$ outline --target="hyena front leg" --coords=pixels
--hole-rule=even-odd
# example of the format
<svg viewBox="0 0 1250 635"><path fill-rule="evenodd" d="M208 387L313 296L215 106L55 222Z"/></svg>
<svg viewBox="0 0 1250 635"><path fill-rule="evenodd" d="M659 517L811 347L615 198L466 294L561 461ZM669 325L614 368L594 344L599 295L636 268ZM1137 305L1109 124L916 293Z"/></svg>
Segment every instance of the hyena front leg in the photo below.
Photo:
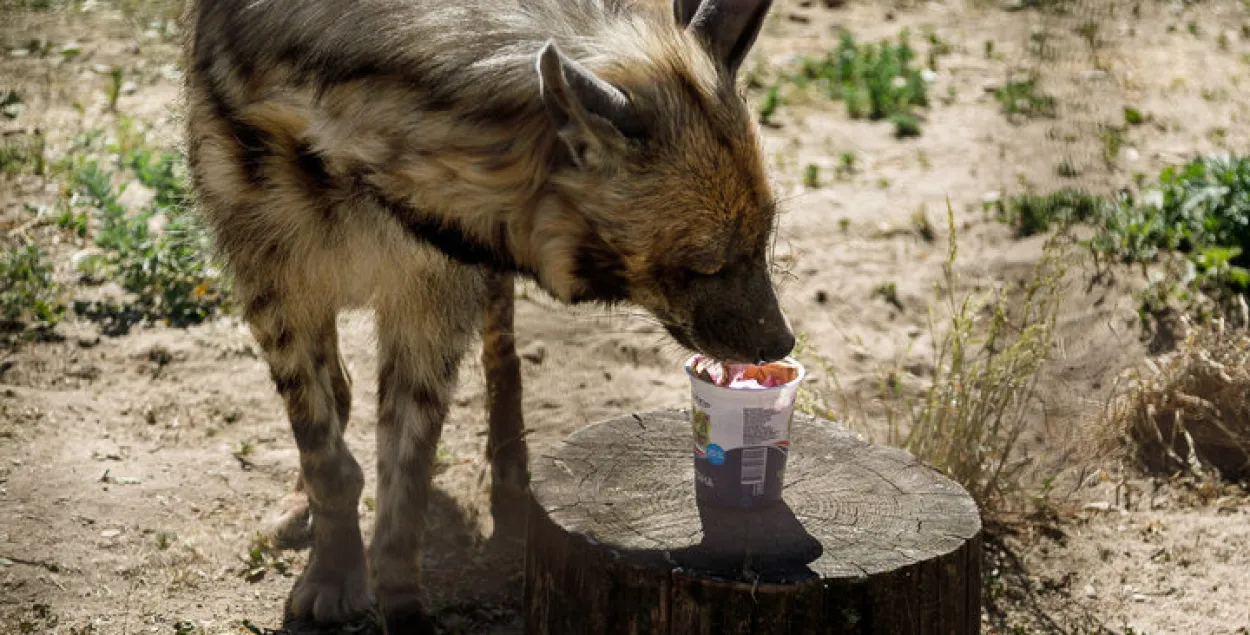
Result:
<svg viewBox="0 0 1250 635"><path fill-rule="evenodd" d="M372 601L365 565L364 550L358 521L357 506L364 482L362 470L343 441L341 416L349 406L343 398L345 383L337 353L337 332L333 309L284 302L282 292L271 289L249 296L245 316L265 354L274 383L284 400L300 458L300 474L311 517L312 546L308 564L287 599L286 619L311 620L318 623L344 622L370 609Z"/></svg>
<svg viewBox="0 0 1250 635"><path fill-rule="evenodd" d="M291 550L300 550L311 546L313 537L312 518L302 471L297 477L293 490L280 500L277 511L263 530L269 537L273 548ZM345 430L349 421L351 405L351 378L339 351L337 332L326 335L325 342L333 347L328 367L340 430Z"/></svg>
<svg viewBox="0 0 1250 635"><path fill-rule="evenodd" d="M517 520L514 512L524 509L523 501L529 482L527 447L524 437L524 425L520 363L516 352L514 326L514 277L510 274L496 274L487 279L487 301L482 331L483 344L481 358L486 383L489 430L486 453L492 468L491 504L497 526Z"/></svg>
<svg viewBox="0 0 1250 635"><path fill-rule="evenodd" d="M439 272L428 288L420 289L411 301L382 301L378 307L379 381L377 512L374 534L369 550L375 590L389 634L432 632L423 608L420 580L420 564L426 524L426 512L436 451L463 355L480 320L473 299L481 297L481 286L467 281L461 286L447 272Z"/></svg>

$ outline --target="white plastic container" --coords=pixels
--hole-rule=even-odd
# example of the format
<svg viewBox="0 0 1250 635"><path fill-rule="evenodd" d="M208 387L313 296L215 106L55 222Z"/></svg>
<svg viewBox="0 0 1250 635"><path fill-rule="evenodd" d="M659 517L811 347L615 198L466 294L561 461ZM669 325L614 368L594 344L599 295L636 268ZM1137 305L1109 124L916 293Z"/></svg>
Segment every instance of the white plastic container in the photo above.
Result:
<svg viewBox="0 0 1250 635"><path fill-rule="evenodd" d="M784 363L798 369L797 377L782 386L763 388L734 388L719 386L703 379L694 371L694 364L701 356L693 355L685 365L692 389L691 421L694 445L696 499L710 504L742 508L755 508L779 501L784 483L784 473L790 445L790 432L797 390L805 375L805 368L792 358L785 358Z"/></svg>

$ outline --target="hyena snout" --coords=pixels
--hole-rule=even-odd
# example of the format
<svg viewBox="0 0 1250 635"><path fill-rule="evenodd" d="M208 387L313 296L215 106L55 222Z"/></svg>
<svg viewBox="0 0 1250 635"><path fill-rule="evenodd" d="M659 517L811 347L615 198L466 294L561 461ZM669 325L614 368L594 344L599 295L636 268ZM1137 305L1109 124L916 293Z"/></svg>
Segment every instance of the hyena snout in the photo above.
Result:
<svg viewBox="0 0 1250 635"><path fill-rule="evenodd" d="M728 361L758 363L777 361L788 355L794 348L796 340L781 310L766 268L761 265L737 271L729 270L695 284L691 298L695 301L691 316L690 340L694 348L708 355Z"/></svg>

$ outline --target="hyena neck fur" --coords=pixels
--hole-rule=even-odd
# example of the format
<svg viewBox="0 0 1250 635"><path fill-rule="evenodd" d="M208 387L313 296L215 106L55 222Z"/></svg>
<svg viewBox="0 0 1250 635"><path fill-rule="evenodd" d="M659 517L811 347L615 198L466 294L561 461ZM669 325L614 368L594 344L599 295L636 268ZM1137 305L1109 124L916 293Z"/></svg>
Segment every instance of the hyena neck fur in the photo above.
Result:
<svg viewBox="0 0 1250 635"><path fill-rule="evenodd" d="M240 35L205 43L190 35L200 81L218 109L293 154L331 196L345 199L372 198L419 239L462 261L526 275L563 302L626 301L628 249L604 241L604 224L619 224L630 193L602 187L605 182L571 166L579 159L544 105L535 55L552 41L572 64L615 86L634 87L648 99L652 117L641 125L671 129L683 124L682 109L739 107L733 87L694 36L676 22L667 7L630 6L626 3L532 1L525 12L463 9L446 1L388 4L366 0L350 5L330 1L287 6L219 0L213 8L202 8L198 29L232 29ZM314 32L290 26L304 23L330 25ZM475 29L464 29L465 19L478 21ZM268 24L274 36L259 36ZM605 148L581 148L592 154Z"/></svg>

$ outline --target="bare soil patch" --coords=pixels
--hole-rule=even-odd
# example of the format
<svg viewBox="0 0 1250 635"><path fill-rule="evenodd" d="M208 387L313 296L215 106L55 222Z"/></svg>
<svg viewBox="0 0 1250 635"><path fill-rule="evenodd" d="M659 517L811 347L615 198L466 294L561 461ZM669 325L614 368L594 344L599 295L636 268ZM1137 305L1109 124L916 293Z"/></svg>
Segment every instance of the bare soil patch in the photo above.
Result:
<svg viewBox="0 0 1250 635"><path fill-rule="evenodd" d="M1196 153L1246 147L1250 13L1238 2L1090 4L1066 16L981 2L832 3L783 0L747 66L763 78L799 53L822 54L836 46L843 28L865 43L895 37L906 27L922 56L943 44L918 137L896 138L891 123L853 120L842 103L811 95L782 103L763 134L785 204L777 248L783 308L810 348L829 360L865 434L884 439L880 386L893 373L912 392L931 374L928 310L946 253L945 202L951 200L960 234L959 268L969 290L1022 281L1040 255L1042 236L1019 240L983 210L984 201L1029 187L1044 191L1069 184L1106 192ZM244 620L259 627L277 627L283 599L306 557L303 553L250 554L256 532L295 480L296 453L280 402L248 331L231 315L187 328L137 325L118 336L81 317L65 321L48 337L0 348L0 631L48 633L239 633ZM1111 463L1089 463L1081 490L1024 515L989 557L987 632L1246 633L1250 626L1247 493L1237 488L1150 479ZM97 128L111 134L122 115L140 124L151 144L178 146L178 67L175 34L157 5L104 2L49 9L0 8L0 88L20 92L25 109L0 123L5 137L43 135L50 158L72 153L75 136ZM530 287L519 295L517 323L531 452L537 453L585 424L633 411L681 405L689 398L681 353L656 326L636 314L563 309ZM520 548L492 542L485 443L485 392L475 354L467 363L442 439L424 570L430 601L448 632L519 633ZM1141 282L1134 271L1098 280L1078 265L1058 323L1055 360L1047 369L1026 452L1041 464L1070 450L1082 424L1096 418L1123 373L1149 356L1132 292ZM76 287L70 258L90 244L37 214L62 196L63 180L24 173L0 175L0 249L32 242L44 245L78 298L110 293L109 287ZM340 319L344 355L355 385L348 441L373 487L376 380L371 315L353 312ZM1037 70L1061 107L1058 118L1007 118L992 91L1028 68ZM1125 104L1149 114L1149 120L1108 139L1107 126L1122 126ZM124 68L127 84L109 110L111 67ZM936 234L928 241L914 220L918 209L929 216ZM359 509L367 540L374 515L368 498ZM830 389L833 378L812 368L812 386ZM844 152L854 153L854 169L838 175ZM808 164L817 166L817 188L803 182ZM1097 47L1088 44L1084 24L1097 24Z"/></svg>

